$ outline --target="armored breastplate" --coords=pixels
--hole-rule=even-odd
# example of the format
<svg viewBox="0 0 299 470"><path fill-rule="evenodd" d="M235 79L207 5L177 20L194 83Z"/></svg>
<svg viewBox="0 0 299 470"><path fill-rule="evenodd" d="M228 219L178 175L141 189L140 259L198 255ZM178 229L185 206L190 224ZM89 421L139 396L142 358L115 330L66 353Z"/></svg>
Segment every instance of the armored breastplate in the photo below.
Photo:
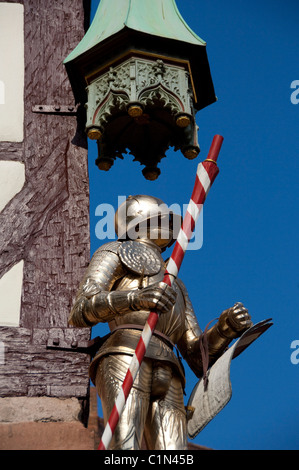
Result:
<svg viewBox="0 0 299 470"><path fill-rule="evenodd" d="M127 274L114 285L113 290L121 290L126 291L146 287L152 284L163 280L166 264L161 256L156 250L146 246L146 250L139 251L141 257L139 262L130 263L126 260ZM177 294L177 300L175 305L171 311L160 316L156 329L168 337L175 344L185 331L185 303L182 291L177 282L174 280L173 287ZM144 325L149 315L149 311L132 311L115 319L111 328L125 324L131 324ZM145 266L145 261L155 259L158 261L152 267L148 264L146 268L142 268L142 261ZM138 246L142 244L136 242L126 242L130 244L133 243ZM138 271L136 265L139 264ZM152 274L144 274L149 272ZM159 271L157 268L159 265Z"/></svg>
<svg viewBox="0 0 299 470"><path fill-rule="evenodd" d="M118 251L119 256L125 268L126 274L115 283L112 290L121 290L126 291L146 287L149 285L163 280L166 265L162 257L158 251L151 247L147 247L139 249L140 243L136 242L124 242ZM149 311L132 311L115 318L109 325L113 333L100 349L90 368L90 373L91 379L93 379L98 361L104 356L108 354L126 354L133 355L141 333L140 329L134 327L134 325L142 328L145 324L149 314ZM172 286L177 293L177 300L175 306L167 313L160 315L156 330L169 338L171 342L175 344L185 331L185 303L183 293L176 280ZM170 344L159 336L153 335L145 357L156 360L165 361L173 365L184 382L184 373L183 368L174 351ZM134 245L138 245L134 251Z"/></svg>

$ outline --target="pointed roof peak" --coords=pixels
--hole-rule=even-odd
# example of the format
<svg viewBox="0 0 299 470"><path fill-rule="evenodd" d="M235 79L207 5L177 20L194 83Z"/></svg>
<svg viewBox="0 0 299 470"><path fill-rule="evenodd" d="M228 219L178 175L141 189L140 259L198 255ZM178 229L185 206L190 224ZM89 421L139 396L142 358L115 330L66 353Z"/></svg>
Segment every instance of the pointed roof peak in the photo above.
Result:
<svg viewBox="0 0 299 470"><path fill-rule="evenodd" d="M91 49L96 45L127 27L132 30L151 35L184 42L195 45L206 46L205 42L191 30L182 17L177 7L175 0L101 0L93 21L84 38L66 59L65 64Z"/></svg>

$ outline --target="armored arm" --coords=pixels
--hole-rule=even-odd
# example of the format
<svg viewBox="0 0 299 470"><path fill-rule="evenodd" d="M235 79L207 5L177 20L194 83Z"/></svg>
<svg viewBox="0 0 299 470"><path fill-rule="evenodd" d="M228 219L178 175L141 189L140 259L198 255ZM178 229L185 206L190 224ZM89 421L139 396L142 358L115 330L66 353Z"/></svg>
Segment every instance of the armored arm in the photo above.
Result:
<svg viewBox="0 0 299 470"><path fill-rule="evenodd" d="M248 312L241 303L237 303L231 308L224 311L220 316L216 324L206 331L209 356L209 367L222 355L233 339L238 337L247 329L252 325ZM203 334L199 326L189 297L186 288L180 280L181 287L184 293L186 309L185 312L185 317L186 330L178 344L181 353L188 364L197 377L203 376L203 365L200 342L202 338Z"/></svg>
<svg viewBox="0 0 299 470"><path fill-rule="evenodd" d="M247 309L238 301L234 306L222 312L216 324L207 331L207 339L208 341L210 365L215 362L229 345L233 339L240 337L242 333L252 326L252 321Z"/></svg>
<svg viewBox="0 0 299 470"><path fill-rule="evenodd" d="M89 327L101 322L108 322L114 318L114 314L109 303L109 294L115 282L124 275L124 270L117 253L118 244L113 242L105 245L98 249L94 255L79 287L69 318L69 324L78 327Z"/></svg>
<svg viewBox="0 0 299 470"><path fill-rule="evenodd" d="M119 258L118 254L119 242L112 242L100 248L93 257L79 288L69 319L69 324L78 327L89 327L101 322L109 322L119 315L123 315L131 311L155 309L161 313L165 313L171 309L175 301L176 294L170 287L163 283L157 283L145 288L126 291L121 291L113 290L114 283L125 275L126 270Z"/></svg>

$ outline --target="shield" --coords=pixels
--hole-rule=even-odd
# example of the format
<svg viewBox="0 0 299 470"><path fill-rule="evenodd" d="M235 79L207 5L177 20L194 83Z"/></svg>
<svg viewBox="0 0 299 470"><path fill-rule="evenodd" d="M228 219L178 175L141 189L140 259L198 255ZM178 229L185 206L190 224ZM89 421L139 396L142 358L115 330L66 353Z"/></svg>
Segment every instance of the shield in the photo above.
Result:
<svg viewBox="0 0 299 470"><path fill-rule="evenodd" d="M215 363L210 369L208 373L208 386L206 390L202 379L197 383L192 392L188 402L187 408L188 412L193 411L192 415L188 421L187 426L189 438L194 439L202 430L227 404L230 400L232 395L232 388L230 378L230 369L231 361L240 354L272 325L271 319L267 319L256 324L246 331Z"/></svg>

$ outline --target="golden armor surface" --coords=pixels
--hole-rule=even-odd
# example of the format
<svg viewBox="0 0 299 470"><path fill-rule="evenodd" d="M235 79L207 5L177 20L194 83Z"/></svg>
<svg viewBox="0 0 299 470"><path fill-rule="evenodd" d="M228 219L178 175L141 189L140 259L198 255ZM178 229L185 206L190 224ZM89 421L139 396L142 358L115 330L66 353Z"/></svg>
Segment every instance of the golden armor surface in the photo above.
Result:
<svg viewBox="0 0 299 470"><path fill-rule="evenodd" d="M89 327L101 322L108 322L111 333L97 353L90 366L90 376L101 398L105 423L109 417L111 411L150 311L154 309L159 312L159 320L111 442L111 449L140 450L143 436L150 450L187 450L187 418L183 396L185 381L184 367L177 350L199 379L203 373L203 364L200 345L202 334L186 288L180 279L176 279L171 288L162 282L166 266L162 254L163 250L173 242L175 216L164 209L157 214L162 201L148 196L132 196L127 199L126 204L117 211L115 223L118 240L107 243L98 249L92 259L79 288L70 317L70 324L79 327ZM234 338L238 337L252 325L248 311L240 302L222 313L217 323L207 330L206 337L209 349L209 365L213 364ZM129 240L128 231L136 228L138 223L138 237ZM169 221L168 234L161 224L164 216ZM147 223L153 218L159 222L154 225Z"/></svg>

